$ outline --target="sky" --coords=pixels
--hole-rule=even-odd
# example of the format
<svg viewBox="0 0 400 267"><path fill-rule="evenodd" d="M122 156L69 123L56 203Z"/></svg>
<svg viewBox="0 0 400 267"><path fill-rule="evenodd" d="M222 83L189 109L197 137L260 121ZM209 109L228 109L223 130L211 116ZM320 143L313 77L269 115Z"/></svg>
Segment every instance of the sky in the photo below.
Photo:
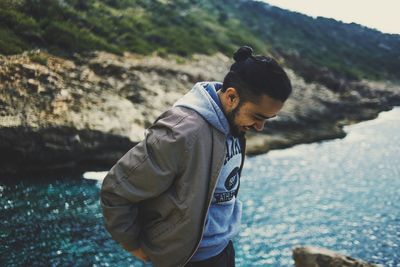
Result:
<svg viewBox="0 0 400 267"><path fill-rule="evenodd" d="M380 31L386 33L391 33L400 34L400 0L317 0L263 0L271 5L292 11L296 11L313 17L320 16L342 21L346 23L354 22Z"/></svg>

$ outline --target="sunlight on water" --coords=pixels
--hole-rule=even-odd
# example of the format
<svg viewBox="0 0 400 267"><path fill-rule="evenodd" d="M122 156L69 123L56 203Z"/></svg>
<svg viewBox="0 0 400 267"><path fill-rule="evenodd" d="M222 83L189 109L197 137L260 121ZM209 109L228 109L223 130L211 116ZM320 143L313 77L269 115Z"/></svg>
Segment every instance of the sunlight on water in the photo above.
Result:
<svg viewBox="0 0 400 267"><path fill-rule="evenodd" d="M345 127L346 138L311 144L301 145L246 159L239 196L243 203L243 223L239 236L234 240L238 266L293 266L292 248L301 245L321 246L388 267L400 266L400 108L381 113L377 119ZM32 177L23 182L9 183L0 183L0 214L2 221L0 232L2 243L0 250L0 261L2 266L148 266L133 258L116 244L105 230L99 202L99 187L107 172L89 172L83 174L83 179L56 179L51 182L37 181Z"/></svg>
<svg viewBox="0 0 400 267"><path fill-rule="evenodd" d="M263 266L265 261L273 262L273 266L287 266L292 264L291 250L294 246L303 245L321 246L339 251L359 258L389 266L399 266L400 262L400 157L400 108L387 112L381 113L378 119L346 127L348 134L345 139L297 146L250 158L250 164L245 165L240 196L244 202L244 229L237 241L239 257L238 262L239 266ZM242 248L250 244L251 251ZM278 248L279 254L275 255Z"/></svg>

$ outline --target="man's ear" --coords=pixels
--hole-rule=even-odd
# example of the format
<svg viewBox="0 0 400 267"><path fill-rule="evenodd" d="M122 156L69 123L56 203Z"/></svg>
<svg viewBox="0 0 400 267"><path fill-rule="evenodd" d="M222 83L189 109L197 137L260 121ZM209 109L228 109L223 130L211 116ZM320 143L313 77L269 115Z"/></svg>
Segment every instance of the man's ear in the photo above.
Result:
<svg viewBox="0 0 400 267"><path fill-rule="evenodd" d="M240 99L239 95L237 91L234 87L230 87L226 89L225 94L228 106L233 109L237 107L239 103Z"/></svg>

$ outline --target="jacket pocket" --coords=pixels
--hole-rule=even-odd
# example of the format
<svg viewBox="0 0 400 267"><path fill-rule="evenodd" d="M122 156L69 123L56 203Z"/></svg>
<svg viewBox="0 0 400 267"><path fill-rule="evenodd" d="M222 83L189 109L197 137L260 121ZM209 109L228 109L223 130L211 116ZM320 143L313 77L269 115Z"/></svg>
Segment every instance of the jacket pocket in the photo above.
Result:
<svg viewBox="0 0 400 267"><path fill-rule="evenodd" d="M171 213L168 217L161 221L148 228L147 231L148 239L153 240L159 237L173 229L177 225L185 220L185 216L178 212L176 211Z"/></svg>

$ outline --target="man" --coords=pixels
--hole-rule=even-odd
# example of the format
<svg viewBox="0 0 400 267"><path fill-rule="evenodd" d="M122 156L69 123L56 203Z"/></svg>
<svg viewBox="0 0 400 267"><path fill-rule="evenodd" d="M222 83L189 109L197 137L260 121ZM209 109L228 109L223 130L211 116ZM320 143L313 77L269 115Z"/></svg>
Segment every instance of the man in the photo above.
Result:
<svg viewBox="0 0 400 267"><path fill-rule="evenodd" d="M175 103L172 108L160 116L152 126L146 130L145 139L124 155L112 168L105 178L101 189L101 201L106 227L112 237L135 256L144 261L150 260L154 266L174 267L179 266L235 266L235 258L232 240L238 233L241 218L242 206L237 196L242 168L245 155L245 144L244 133L252 128L261 132L267 119L277 115L292 90L288 76L273 58L261 56L253 56L251 47L243 46L234 55L235 62L231 67L222 84L214 82L202 82L195 85L192 90Z"/></svg>

